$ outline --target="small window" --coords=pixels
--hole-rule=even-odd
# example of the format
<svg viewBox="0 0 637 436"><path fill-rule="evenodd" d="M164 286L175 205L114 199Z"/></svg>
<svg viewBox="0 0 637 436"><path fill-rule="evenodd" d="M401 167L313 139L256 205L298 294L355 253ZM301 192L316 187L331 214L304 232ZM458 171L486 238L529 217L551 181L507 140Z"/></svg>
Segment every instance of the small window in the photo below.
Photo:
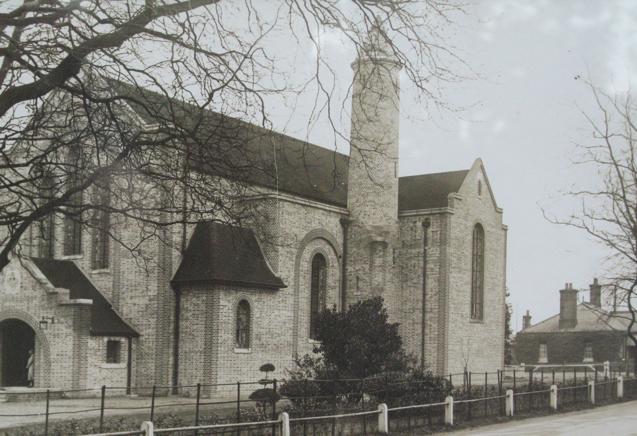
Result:
<svg viewBox="0 0 637 436"><path fill-rule="evenodd" d="M479 179L478 182L478 196L482 196L482 180Z"/></svg>
<svg viewBox="0 0 637 436"><path fill-rule="evenodd" d="M117 340L108 340L106 344L106 363L115 363L113 364L121 363L121 341Z"/></svg>
<svg viewBox="0 0 637 436"><path fill-rule="evenodd" d="M547 345L546 343L543 343L539 344L539 354L538 363L547 363L548 361Z"/></svg>
<svg viewBox="0 0 637 436"><path fill-rule="evenodd" d="M236 330L236 347L240 349L250 349L250 305L246 300L242 300L239 304L237 309Z"/></svg>
<svg viewBox="0 0 637 436"><path fill-rule="evenodd" d="M586 363L590 363L594 362L593 355L593 348L591 343L585 343L584 346L584 358L583 362Z"/></svg>

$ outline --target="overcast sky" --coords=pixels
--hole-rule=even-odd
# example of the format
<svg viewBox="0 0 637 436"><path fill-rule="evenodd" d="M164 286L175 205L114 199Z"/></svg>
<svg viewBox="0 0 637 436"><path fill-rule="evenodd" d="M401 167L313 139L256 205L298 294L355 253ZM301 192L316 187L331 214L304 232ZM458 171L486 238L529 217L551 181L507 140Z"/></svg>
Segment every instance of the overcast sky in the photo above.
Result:
<svg viewBox="0 0 637 436"><path fill-rule="evenodd" d="M571 165L573 143L586 141L586 122L582 112L597 116L590 90L581 79L589 79L607 92L625 92L637 69L637 2L617 0L596 1L548 0L484 0L468 6L468 17L460 17L460 26L449 30L449 42L460 56L481 78L444 87L445 97L455 108L465 107L464 112L428 112L411 101L409 86L404 83L402 97L404 118L401 122L400 176L468 169L476 158L482 158L498 204L504 211L504 222L509 226L507 281L515 314L515 327L519 330L523 313L529 309L535 323L559 313L559 292L568 281L576 288L587 289L593 278L603 276L602 249L579 231L555 225L544 219L541 205L559 214L568 212L575 204L558 196L574 182L591 176ZM302 107L274 118L275 128L325 147L333 146L327 123L318 122L309 133ZM322 41L330 62L344 90L336 94L343 98L352 75L349 65L356 54L336 38L324 34ZM348 130L347 119L342 129Z"/></svg>

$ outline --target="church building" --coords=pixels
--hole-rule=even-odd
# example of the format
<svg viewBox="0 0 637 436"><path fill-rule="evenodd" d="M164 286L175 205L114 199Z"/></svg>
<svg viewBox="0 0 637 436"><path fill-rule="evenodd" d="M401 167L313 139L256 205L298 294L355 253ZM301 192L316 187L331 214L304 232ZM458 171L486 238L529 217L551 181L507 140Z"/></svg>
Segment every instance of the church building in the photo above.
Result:
<svg viewBox="0 0 637 436"><path fill-rule="evenodd" d="M352 104L351 152L349 156L280 134L268 133L280 147L276 182L253 180L261 194L248 200L260 214L240 225L229 225L215 216L191 226L169 226L162 237L144 242L143 251L151 261L144 265L116 241L134 241L139 233L133 227L110 223L117 240L97 235L94 229L67 226L61 217L50 217L50 239L43 243L35 237L5 268L0 279L0 387L28 385L26 366L30 350L35 350L34 386L41 388L83 389L103 386L134 387L231 383L259 380L261 364L272 363L277 367L273 377L281 379L296 357L313 352L313 316L323 308L335 306L341 311L351 303L382 295L392 322L398 322L406 350L436 374L494 371L504 367L505 282L507 231L480 158L468 170L399 177L399 74L402 66L382 43L355 59ZM245 144L256 152L272 152L272 143L262 136ZM212 394L215 388L205 387L204 394Z"/></svg>

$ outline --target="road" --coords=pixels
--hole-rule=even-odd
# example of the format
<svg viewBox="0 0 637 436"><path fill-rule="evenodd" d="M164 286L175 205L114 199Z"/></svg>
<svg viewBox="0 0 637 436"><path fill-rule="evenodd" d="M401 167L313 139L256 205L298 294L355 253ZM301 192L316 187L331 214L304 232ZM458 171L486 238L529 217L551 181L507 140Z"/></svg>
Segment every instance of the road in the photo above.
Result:
<svg viewBox="0 0 637 436"><path fill-rule="evenodd" d="M599 407L594 409L550 416L534 418L502 424L483 427L470 430L464 430L451 433L437 433L449 436L514 436L539 435L562 436L622 436L637 435L637 400L624 403Z"/></svg>

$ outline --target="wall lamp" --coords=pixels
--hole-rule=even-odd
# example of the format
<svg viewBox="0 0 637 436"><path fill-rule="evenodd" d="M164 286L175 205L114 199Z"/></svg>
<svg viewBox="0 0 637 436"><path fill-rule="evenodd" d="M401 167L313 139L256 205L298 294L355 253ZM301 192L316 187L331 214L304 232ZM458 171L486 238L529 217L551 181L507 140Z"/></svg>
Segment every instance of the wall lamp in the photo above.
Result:
<svg viewBox="0 0 637 436"><path fill-rule="evenodd" d="M39 321L40 329L45 330L49 329L48 328L48 324L50 323L53 324L55 323L55 317L53 316L42 316L41 320Z"/></svg>

